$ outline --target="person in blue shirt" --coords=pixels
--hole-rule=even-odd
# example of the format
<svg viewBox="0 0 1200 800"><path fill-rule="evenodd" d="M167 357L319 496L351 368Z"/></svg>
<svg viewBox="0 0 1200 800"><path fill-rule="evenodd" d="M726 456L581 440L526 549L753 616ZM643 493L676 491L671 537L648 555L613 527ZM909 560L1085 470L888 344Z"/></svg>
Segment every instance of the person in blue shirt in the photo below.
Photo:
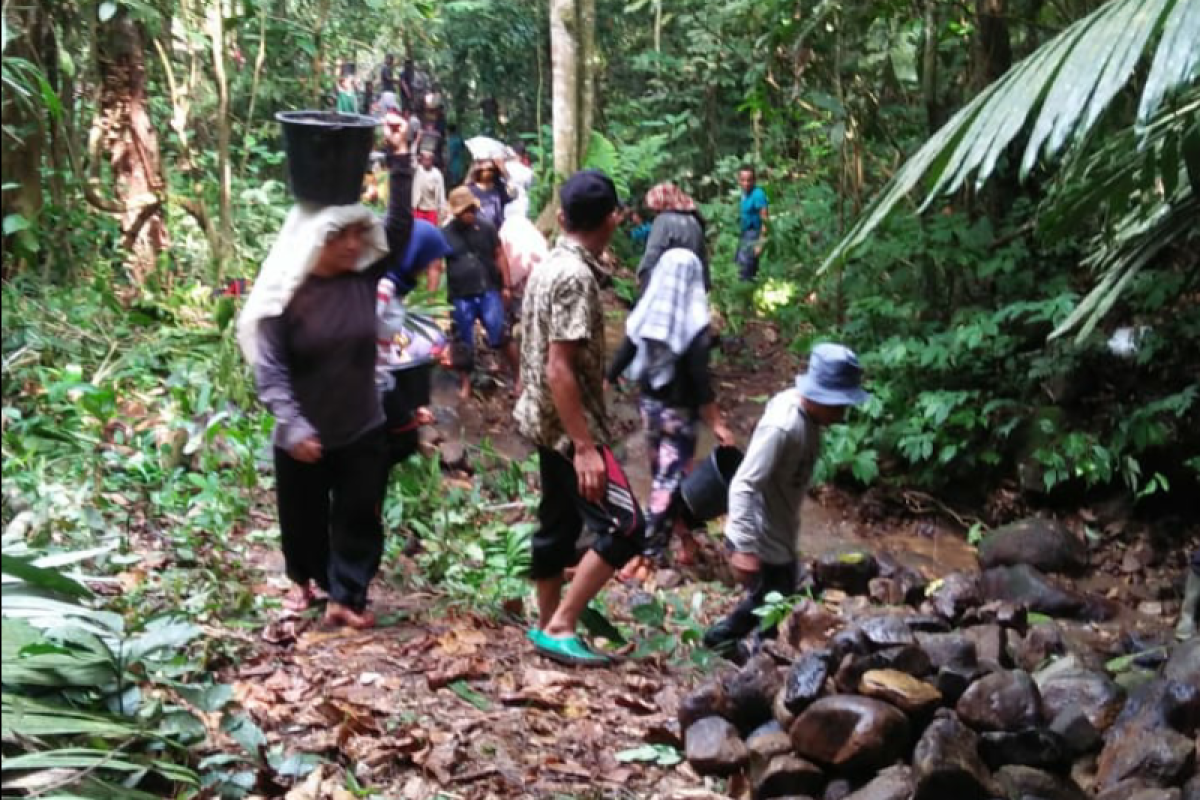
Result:
<svg viewBox="0 0 1200 800"><path fill-rule="evenodd" d="M757 274L764 241L767 234L768 212L769 201L762 188L756 186L756 173L753 166L746 164L739 169L738 180L741 191L741 197L739 209L739 221L740 237L735 259L739 269L739 276L744 281L753 281Z"/></svg>

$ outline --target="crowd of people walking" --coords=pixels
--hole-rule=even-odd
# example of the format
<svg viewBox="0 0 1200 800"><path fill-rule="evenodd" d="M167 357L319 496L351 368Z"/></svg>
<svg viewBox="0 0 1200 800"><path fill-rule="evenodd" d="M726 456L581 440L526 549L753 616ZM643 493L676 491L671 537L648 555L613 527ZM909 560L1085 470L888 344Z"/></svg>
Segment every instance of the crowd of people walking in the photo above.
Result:
<svg viewBox="0 0 1200 800"><path fill-rule="evenodd" d="M463 143L471 159L458 186L453 126L447 126L435 86L409 59L398 72L390 55L378 73L379 98L356 96L353 75L342 73L337 99L338 114L368 104L384 123L383 173L372 194L387 200L383 218L362 204L293 207L238 319L240 343L255 372L260 398L275 418L276 491L291 610L305 609L327 594L326 621L356 627L373 626L367 591L380 566L384 536L380 513L390 467L415 451L415 429L432 422L427 393L400 378L419 340L436 341L437 334L415 335L403 299L418 286L447 293L456 338L447 360L461 375L461 399L471 399L477 328L508 369L515 427L538 453L541 494L531 562L539 615L528 636L534 649L559 662L588 665L608 663L575 630L585 606L619 570L626 579L664 559L675 541L677 558L688 559L695 531L728 506L727 532L731 567L748 588L744 603L705 637L711 647L728 652L754 628L752 610L770 590L787 591L800 505L819 450L821 430L866 398L855 353L837 344L814 349L808 371L769 403L737 470L726 476L718 511L701 512L682 489L696 461L699 425L708 425L720 447L735 451L735 437L724 421L709 364L714 342L707 226L695 201L672 182L652 186L641 205L654 216L636 272L639 296L626 321L624 340L612 358L606 349L601 280L608 274L602 260L628 211L607 174L587 169L568 177L558 189L560 236L552 249L529 217L534 174L526 149L488 140ZM652 481L644 513L617 455L605 396L610 386L627 380L638 388ZM753 281L767 230L767 199L749 166L740 171L738 272Z"/></svg>

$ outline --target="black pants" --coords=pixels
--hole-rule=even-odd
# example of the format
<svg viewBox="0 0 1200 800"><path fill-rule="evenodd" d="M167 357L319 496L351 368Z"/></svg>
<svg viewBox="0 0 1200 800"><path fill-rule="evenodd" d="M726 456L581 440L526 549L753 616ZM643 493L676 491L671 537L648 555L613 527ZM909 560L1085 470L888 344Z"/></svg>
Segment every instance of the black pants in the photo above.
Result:
<svg viewBox="0 0 1200 800"><path fill-rule="evenodd" d="M643 550L645 539L645 519L620 465L609 447L599 447L606 464L607 489L602 503L590 503L579 494L578 479L572 460L551 448L538 447L541 484L541 499L538 512L540 526L532 541L532 564L529 576L536 580L556 576L577 561L576 546L585 524L596 535L592 549L612 567L618 569Z"/></svg>
<svg viewBox="0 0 1200 800"><path fill-rule="evenodd" d="M366 606L368 586L378 571L383 551L381 508L386 486L387 454L384 433L382 428L367 433L347 446L323 452L321 460L311 464L298 461L280 448L275 449L276 488L283 550L288 577L301 585L311 580L328 592L333 601L357 610Z"/></svg>
<svg viewBox="0 0 1200 800"><path fill-rule="evenodd" d="M759 627L761 618L753 612L764 603L768 594L774 591L788 597L796 592L796 566L795 561L780 565L763 563L754 584L748 588L743 598L728 616L706 631L703 641L706 647L721 652L726 652L734 648L741 639ZM774 628L762 632L763 637L772 638L775 634Z"/></svg>

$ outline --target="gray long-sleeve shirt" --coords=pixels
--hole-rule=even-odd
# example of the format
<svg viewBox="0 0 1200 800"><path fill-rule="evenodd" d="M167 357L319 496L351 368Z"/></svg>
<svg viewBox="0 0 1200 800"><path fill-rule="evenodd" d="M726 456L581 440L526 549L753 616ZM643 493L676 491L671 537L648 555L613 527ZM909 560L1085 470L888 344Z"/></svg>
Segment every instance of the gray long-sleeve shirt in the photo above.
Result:
<svg viewBox="0 0 1200 800"><path fill-rule="evenodd" d="M755 430L744 459L730 486L729 509L725 532L735 551L756 554L763 563L778 565L795 560L795 547L800 525L800 511L820 449L820 429L802 410L799 392L790 388L770 400Z"/></svg>
<svg viewBox="0 0 1200 800"><path fill-rule="evenodd" d="M637 268L638 283L643 289L648 285L650 273L667 250L678 247L688 249L696 255L702 263L705 286L706 290L711 288L710 270L704 229L700 219L691 213L664 211L657 216L651 229L644 254Z"/></svg>

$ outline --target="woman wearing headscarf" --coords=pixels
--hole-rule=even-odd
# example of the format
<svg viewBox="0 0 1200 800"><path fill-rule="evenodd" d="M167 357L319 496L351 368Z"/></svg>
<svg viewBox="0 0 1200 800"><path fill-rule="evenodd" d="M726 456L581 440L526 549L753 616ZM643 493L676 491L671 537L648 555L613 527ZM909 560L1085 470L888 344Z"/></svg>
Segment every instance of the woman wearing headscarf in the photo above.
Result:
<svg viewBox="0 0 1200 800"><path fill-rule="evenodd" d="M719 444L733 444L733 435L725 425L716 403L709 367L710 335L710 315L701 261L690 249L674 248L665 251L652 273L645 293L627 320L625 338L607 372L608 383L615 383L623 372L639 384L641 414L646 437L652 483L647 516L647 555L658 557L663 553L672 526L678 519L673 502L680 483L695 454L700 419L710 426ZM622 574L631 574L641 565L633 565Z"/></svg>
<svg viewBox="0 0 1200 800"><path fill-rule="evenodd" d="M300 202L293 207L258 276L238 322L239 345L254 369L260 399L273 415L277 503L286 571L294 586L285 604L296 611L315 602L314 584L329 594L325 621L359 628L372 627L376 618L366 607L368 587L377 572L383 551L381 512L387 469L383 411L375 381L377 332L375 306L377 283L386 270L406 251L412 229L410 164L407 133L402 122L389 128L387 140L390 189L387 216L382 220L362 204L326 206Z"/></svg>
<svg viewBox="0 0 1200 800"><path fill-rule="evenodd" d="M705 234L705 225L694 200L673 183L665 182L652 187L647 193L643 204L656 215L650 231L645 250L637 269L639 291L644 295L650 282L652 273L662 256L671 248L683 248L693 253L702 264L703 286L706 291L711 289L711 283Z"/></svg>

